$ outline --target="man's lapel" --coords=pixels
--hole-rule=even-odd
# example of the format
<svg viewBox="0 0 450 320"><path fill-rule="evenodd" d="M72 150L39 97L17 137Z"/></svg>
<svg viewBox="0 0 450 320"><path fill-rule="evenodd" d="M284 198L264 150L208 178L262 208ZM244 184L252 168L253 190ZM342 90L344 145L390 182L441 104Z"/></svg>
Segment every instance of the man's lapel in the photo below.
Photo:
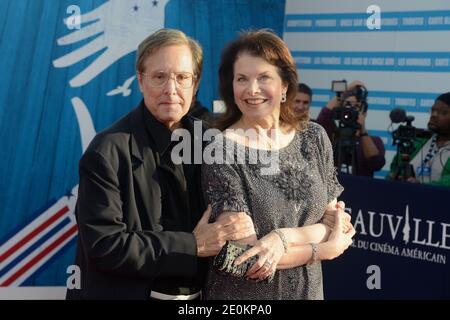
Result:
<svg viewBox="0 0 450 320"><path fill-rule="evenodd" d="M158 185L158 178L150 174L157 175L156 169L159 162L159 154L156 150L155 142L150 139L144 125L143 112L141 106L132 114L131 121L131 157L133 172L136 201L141 203L145 207L137 210L144 209L147 216L155 225L159 225L159 221L152 221L156 218L159 220L159 214L161 211L161 191ZM143 212L138 212L142 216Z"/></svg>

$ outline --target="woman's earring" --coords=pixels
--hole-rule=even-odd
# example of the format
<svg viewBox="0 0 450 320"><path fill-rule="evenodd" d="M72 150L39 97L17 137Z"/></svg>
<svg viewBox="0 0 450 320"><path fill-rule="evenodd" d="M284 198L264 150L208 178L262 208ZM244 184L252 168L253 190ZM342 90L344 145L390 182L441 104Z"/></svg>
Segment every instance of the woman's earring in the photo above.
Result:
<svg viewBox="0 0 450 320"><path fill-rule="evenodd" d="M282 93L281 98L281 103L287 102L286 101L287 98L286 93Z"/></svg>

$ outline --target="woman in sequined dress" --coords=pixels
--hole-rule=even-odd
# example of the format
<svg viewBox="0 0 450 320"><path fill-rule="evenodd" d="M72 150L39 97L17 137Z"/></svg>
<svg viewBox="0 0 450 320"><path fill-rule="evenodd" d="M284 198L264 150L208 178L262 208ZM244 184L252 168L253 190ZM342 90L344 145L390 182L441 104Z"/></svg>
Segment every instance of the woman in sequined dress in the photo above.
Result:
<svg viewBox="0 0 450 320"><path fill-rule="evenodd" d="M355 231L337 198L343 189L337 180L334 167L331 144L323 128L309 121L306 114L299 117L292 111L298 81L295 63L286 45L278 36L267 30L260 30L241 34L239 38L228 45L223 52L219 73L221 94L226 106L226 112L218 119L218 128L224 131L215 137L207 148L214 160L221 158L225 161L206 161L202 166L202 186L207 202L212 204L212 219L217 221L237 212L245 212L251 216L257 234L239 241L253 246L234 261L236 265L256 256L256 261L243 277L236 277L230 274L217 273L214 268L210 268L205 291L205 299L323 299L321 260L333 259L342 254L351 244ZM264 281L270 276L272 281Z"/></svg>

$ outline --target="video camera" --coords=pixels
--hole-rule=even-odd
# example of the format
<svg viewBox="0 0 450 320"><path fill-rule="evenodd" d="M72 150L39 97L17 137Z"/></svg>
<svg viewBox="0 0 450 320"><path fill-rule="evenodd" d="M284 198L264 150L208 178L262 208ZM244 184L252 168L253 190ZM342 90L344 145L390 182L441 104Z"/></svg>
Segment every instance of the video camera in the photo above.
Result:
<svg viewBox="0 0 450 320"><path fill-rule="evenodd" d="M361 104L361 111L366 112L368 107L367 100L367 90L361 86L357 86L353 89L349 91L347 89L347 80L338 80L336 81L332 81L332 86L331 90L335 92L339 102L339 106L335 107L332 112L332 118L336 123L337 131L346 128L351 129L351 135L354 135L360 127L358 120L360 109L355 107L349 102L345 100L351 96L356 98L357 102Z"/></svg>
<svg viewBox="0 0 450 320"><path fill-rule="evenodd" d="M336 94L339 104L332 111L331 117L333 121L334 127L333 147L335 159L335 165L339 171L355 174L357 163L356 150L359 140L356 136L356 132L362 127L358 122L359 114L360 110L364 112L367 110L367 90L362 86L357 86L351 90L348 90L346 80L332 81L332 89ZM361 105L361 109L351 104L346 98L355 97L357 102Z"/></svg>
<svg viewBox="0 0 450 320"><path fill-rule="evenodd" d="M396 108L390 111L389 117L392 123L406 123L406 125L401 125L392 133L393 145L397 145L399 154L411 155L414 150L414 144L416 137L416 128L411 123L415 120L414 116L407 116L405 110L400 108Z"/></svg>
<svg viewBox="0 0 450 320"><path fill-rule="evenodd" d="M407 116L405 110L398 108L394 108L389 115L392 123L406 123L406 125L401 125L392 133L393 145L397 147L397 152L396 159L397 165L393 179L407 181L411 177L415 177L414 168L410 163L411 155L414 151L414 145L416 137L416 128L412 126L413 116Z"/></svg>

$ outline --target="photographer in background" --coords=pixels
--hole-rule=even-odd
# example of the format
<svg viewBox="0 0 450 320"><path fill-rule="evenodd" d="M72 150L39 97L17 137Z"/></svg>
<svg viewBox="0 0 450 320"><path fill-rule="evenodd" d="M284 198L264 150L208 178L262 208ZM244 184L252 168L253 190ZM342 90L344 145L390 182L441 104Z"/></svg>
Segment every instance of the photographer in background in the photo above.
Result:
<svg viewBox="0 0 450 320"><path fill-rule="evenodd" d="M430 118L428 124L428 128L433 134L428 138L415 138L413 149L411 153L411 159L410 163L415 172L415 176L408 177L407 181L412 182L428 183L436 185L446 186L450 186L450 91L437 97L431 109ZM395 173L398 172L398 164L403 159L397 155L391 164L391 172L389 176L391 179L404 180Z"/></svg>
<svg viewBox="0 0 450 320"><path fill-rule="evenodd" d="M383 142L380 137L374 136L369 136L366 127L365 122L367 114L367 103L364 97L363 101L358 101L357 94L358 90L367 90L364 84L359 81L355 81L349 84L348 88L341 94L341 99L338 95L329 101L326 107L322 109L316 121L324 127L333 145L336 145L337 133L336 126L333 120L333 110L338 107L344 105L351 105L354 109L358 111L357 121L358 127L354 134L355 146L353 175L366 176L373 177L374 172L379 170L385 165L385 150ZM336 167L341 164L335 162Z"/></svg>
<svg viewBox="0 0 450 320"><path fill-rule="evenodd" d="M299 83L297 87L297 93L294 102L294 110L297 115L302 115L300 114L307 113L309 117L309 114L310 108L312 100L312 95L313 95L312 91L310 87L304 83Z"/></svg>

